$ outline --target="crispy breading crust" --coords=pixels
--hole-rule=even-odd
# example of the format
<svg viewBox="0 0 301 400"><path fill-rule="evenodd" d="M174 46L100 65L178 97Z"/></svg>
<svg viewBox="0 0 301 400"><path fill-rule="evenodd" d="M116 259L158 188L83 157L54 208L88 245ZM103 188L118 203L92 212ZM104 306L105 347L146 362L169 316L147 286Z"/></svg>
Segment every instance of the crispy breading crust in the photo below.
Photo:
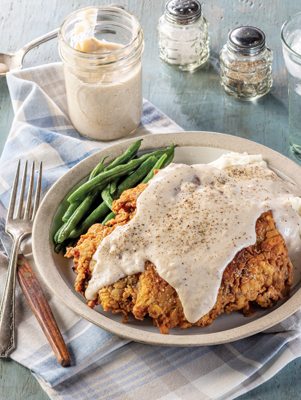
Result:
<svg viewBox="0 0 301 400"><path fill-rule="evenodd" d="M101 303L105 311L110 310L114 313L121 312L123 316L123 322L127 321L129 312L132 312L136 318L142 320L148 315L153 318L153 323L159 327L161 333L168 334L169 329L175 327L185 328L195 325L204 327L211 324L222 312L230 313L235 310L242 310L247 317L254 314L256 304L262 307L272 307L278 299L282 300L289 293L293 280L293 270L286 245L274 222L272 212L268 211L260 216L256 224L256 230L257 240L255 245L246 248L238 252L232 262L226 267L215 305L210 312L201 318L194 324L188 322L184 315L182 305L175 290L164 280L159 276L154 265L148 261L145 265L145 272L125 277L113 284L105 287L99 291L97 299L86 303L92 308ZM77 274L75 286L76 290L84 294L94 266L90 261L100 242L118 226L126 223L135 216L136 200L148 184L140 184L136 188L125 191L119 200L115 201L113 210L116 215L116 219L109 222L114 225L110 227L104 227L100 224L93 225L86 234L81 237L75 248L69 248L66 257L74 257L74 269Z"/></svg>
<svg viewBox="0 0 301 400"><path fill-rule="evenodd" d="M135 215L136 209L136 202L139 196L147 186L147 184L141 184L134 188L123 192L120 198L114 202L112 210L116 215L115 219L110 220L106 223L111 227L105 227L101 224L95 224L90 227L87 233L81 236L75 247L68 248L65 257L74 257L73 260L74 265L73 269L77 276L75 280L75 289L84 296L85 291L92 274L93 266L90 262L97 248L103 239L113 231L117 225L124 225ZM95 302L91 301L86 303L92 308L95 306Z"/></svg>

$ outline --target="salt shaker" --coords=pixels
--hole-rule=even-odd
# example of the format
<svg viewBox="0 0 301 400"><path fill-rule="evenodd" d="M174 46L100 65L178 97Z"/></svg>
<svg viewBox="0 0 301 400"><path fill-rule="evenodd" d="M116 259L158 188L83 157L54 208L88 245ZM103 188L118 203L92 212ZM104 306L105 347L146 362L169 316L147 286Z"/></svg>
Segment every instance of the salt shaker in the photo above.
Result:
<svg viewBox="0 0 301 400"><path fill-rule="evenodd" d="M249 26L243 26L234 29L230 32L227 43L220 52L221 72L221 84L228 95L232 96L241 100L251 100L256 99L268 93L273 83L272 76L272 72L273 52L266 44L264 33L260 29Z"/></svg>
<svg viewBox="0 0 301 400"><path fill-rule="evenodd" d="M201 4L196 0L170 0L166 5L165 13L159 20L158 26L159 40L159 55L160 59L169 65L180 70L187 71L192 71L199 67L206 62L209 56L209 39L208 32L209 24L202 13Z"/></svg>

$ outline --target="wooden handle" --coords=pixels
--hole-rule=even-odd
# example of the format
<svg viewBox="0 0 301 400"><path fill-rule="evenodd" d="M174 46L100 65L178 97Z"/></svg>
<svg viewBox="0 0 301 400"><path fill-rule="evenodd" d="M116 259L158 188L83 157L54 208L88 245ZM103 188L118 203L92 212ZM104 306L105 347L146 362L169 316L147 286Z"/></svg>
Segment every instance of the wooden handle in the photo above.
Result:
<svg viewBox="0 0 301 400"><path fill-rule="evenodd" d="M52 348L61 366L65 367L69 366L71 362L69 354L56 322L46 298L41 287L30 266L23 255L19 254L17 263L18 265L18 276L19 282L27 300L44 333Z"/></svg>

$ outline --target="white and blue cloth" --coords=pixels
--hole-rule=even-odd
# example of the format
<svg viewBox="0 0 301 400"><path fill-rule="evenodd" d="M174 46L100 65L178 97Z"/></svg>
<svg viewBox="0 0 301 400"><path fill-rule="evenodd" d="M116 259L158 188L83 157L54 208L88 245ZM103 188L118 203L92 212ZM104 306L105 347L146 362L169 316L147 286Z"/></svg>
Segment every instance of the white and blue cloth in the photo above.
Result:
<svg viewBox="0 0 301 400"><path fill-rule="evenodd" d="M17 347L10 357L30 369L51 399L60 400L112 399L133 400L139 398L145 400L164 400L187 399L192 400L233 399L266 381L292 360L301 355L301 311L269 330L246 339L219 346L170 348L140 344L121 339L93 325L70 310L56 298L44 283L34 263L30 242L24 245L23 251L42 285L68 348L73 364L67 368L60 367L21 290L17 287L16 309ZM7 79L15 115L13 125L0 160L0 199L7 208L18 158L31 162L43 160L43 194L68 170L87 156L110 144L90 141L81 137L73 127L68 116L62 65L59 63L8 74ZM161 133L182 130L178 126L148 102L144 102L142 122L133 136ZM6 274L7 260L0 253L0 293L2 293Z"/></svg>

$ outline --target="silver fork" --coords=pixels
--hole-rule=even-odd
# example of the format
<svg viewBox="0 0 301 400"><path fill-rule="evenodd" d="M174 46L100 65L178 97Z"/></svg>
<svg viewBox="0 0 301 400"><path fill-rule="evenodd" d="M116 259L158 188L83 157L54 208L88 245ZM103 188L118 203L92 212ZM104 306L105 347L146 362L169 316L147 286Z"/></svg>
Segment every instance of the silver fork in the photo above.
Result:
<svg viewBox="0 0 301 400"><path fill-rule="evenodd" d="M23 239L32 233L33 222L40 203L42 176L42 162L40 163L39 172L36 188L33 210L32 209L35 165L33 161L32 165L25 208L24 207L24 202L28 162L25 164L16 216L14 217L20 169L20 160L19 160L13 186L6 223L6 232L12 237L13 245L9 263L5 287L0 308L0 357L7 357L10 352L15 348L15 285L17 265L17 259L20 245Z"/></svg>

